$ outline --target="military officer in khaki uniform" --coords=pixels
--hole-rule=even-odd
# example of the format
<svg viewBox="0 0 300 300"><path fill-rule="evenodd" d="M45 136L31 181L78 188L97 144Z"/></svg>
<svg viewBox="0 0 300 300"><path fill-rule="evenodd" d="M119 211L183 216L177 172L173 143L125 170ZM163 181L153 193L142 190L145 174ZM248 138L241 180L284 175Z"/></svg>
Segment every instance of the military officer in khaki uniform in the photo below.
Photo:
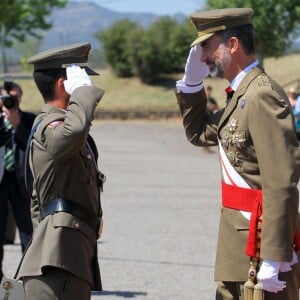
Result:
<svg viewBox="0 0 300 300"><path fill-rule="evenodd" d="M90 290L101 290L101 282L97 256L97 241L99 225L101 221L102 213L100 198L100 192L103 182L103 177L97 166L97 148L89 133L90 127L94 117L94 110L105 92L101 89L93 86L88 74L93 75L98 74L87 67L88 55L91 47L89 43L82 43L52 49L38 54L28 59L28 63L34 65L34 80L45 102L34 124L35 132L32 139L29 157L29 162L34 180L33 184L34 192L33 202L34 222L37 226L34 231L32 242L27 250L17 276L23 279L27 299L52 299L78 299L85 300L90 299Z"/></svg>
<svg viewBox="0 0 300 300"><path fill-rule="evenodd" d="M266 299L299 300L299 266L297 253L300 249L299 240L298 191L297 187L300 171L300 156L293 117L287 97L283 90L261 67L255 57L254 30L251 23L252 9L244 8L231 8L194 13L190 17L198 32L198 38L193 42L187 61L183 78L176 83L176 94L188 141L197 146L219 146L222 177L222 204L215 270L215 279L218 284L215 299L244 299L244 283L248 278L249 262L251 258L254 272L250 274L249 285L253 291L254 283ZM207 113L206 106L207 100L203 86L203 80L208 75L227 79L230 85L226 107L211 116Z"/></svg>

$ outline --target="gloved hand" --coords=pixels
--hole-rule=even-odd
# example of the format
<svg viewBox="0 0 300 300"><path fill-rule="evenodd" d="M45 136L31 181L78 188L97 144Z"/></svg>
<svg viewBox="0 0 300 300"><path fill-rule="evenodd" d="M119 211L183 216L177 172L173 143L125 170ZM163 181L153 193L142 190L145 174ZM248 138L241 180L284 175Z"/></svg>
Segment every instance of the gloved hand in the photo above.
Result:
<svg viewBox="0 0 300 300"><path fill-rule="evenodd" d="M67 80L64 81L64 84L66 92L70 95L73 93L76 88L83 86L92 86L92 83L84 68L80 68L79 66L74 65L67 68L66 72L67 76Z"/></svg>
<svg viewBox="0 0 300 300"><path fill-rule="evenodd" d="M263 286L263 289L269 292L276 293L283 290L286 286L286 282L278 280L278 275L280 266L280 262L268 259L264 259L264 260L257 275L258 278L261 282Z"/></svg>
<svg viewBox="0 0 300 300"><path fill-rule="evenodd" d="M291 261L289 262L280 262L280 266L279 271L282 272L287 272L292 270L292 268L291 268L294 264L298 263L298 258L296 253L293 249L293 257Z"/></svg>
<svg viewBox="0 0 300 300"><path fill-rule="evenodd" d="M192 86L200 84L209 74L209 69L207 65L205 63L201 62L201 58L202 48L199 44L197 44L191 48L187 60L185 68L185 73L182 80L183 80L186 85Z"/></svg>

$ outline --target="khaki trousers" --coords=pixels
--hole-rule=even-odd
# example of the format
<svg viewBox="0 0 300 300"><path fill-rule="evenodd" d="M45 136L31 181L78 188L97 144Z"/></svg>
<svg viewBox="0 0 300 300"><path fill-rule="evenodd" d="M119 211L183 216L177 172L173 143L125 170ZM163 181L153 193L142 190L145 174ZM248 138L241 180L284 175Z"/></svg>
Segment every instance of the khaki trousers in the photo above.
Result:
<svg viewBox="0 0 300 300"><path fill-rule="evenodd" d="M69 272L63 270L58 268L48 267L41 276L31 276L23 278L26 300L74 300L78 299L83 300L90 300L91 294L91 286L86 282L75 276Z"/></svg>

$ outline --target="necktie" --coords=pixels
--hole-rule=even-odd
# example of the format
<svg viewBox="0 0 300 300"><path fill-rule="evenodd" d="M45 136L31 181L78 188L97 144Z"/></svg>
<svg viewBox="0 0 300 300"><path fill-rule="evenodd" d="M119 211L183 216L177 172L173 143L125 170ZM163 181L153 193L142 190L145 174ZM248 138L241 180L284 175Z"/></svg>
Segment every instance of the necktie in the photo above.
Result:
<svg viewBox="0 0 300 300"><path fill-rule="evenodd" d="M13 127L11 123L7 120L4 121L6 134L5 148L4 161L4 165L6 170L10 171L13 169L14 163L14 158L13 139Z"/></svg>
<svg viewBox="0 0 300 300"><path fill-rule="evenodd" d="M225 90L225 91L227 95L226 104L228 104L232 97L234 93L234 91L229 85Z"/></svg>

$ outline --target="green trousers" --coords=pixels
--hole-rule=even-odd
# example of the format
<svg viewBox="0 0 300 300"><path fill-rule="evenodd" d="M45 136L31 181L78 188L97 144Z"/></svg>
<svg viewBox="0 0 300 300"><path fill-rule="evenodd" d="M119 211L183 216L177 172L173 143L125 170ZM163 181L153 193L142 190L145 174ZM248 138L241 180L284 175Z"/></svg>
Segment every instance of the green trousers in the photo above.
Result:
<svg viewBox="0 0 300 300"><path fill-rule="evenodd" d="M84 300L90 300L91 294L91 286L85 281L84 281L70 273L58 268L49 267L45 269L42 276L32 276L23 278L26 300L73 300L77 299Z"/></svg>

